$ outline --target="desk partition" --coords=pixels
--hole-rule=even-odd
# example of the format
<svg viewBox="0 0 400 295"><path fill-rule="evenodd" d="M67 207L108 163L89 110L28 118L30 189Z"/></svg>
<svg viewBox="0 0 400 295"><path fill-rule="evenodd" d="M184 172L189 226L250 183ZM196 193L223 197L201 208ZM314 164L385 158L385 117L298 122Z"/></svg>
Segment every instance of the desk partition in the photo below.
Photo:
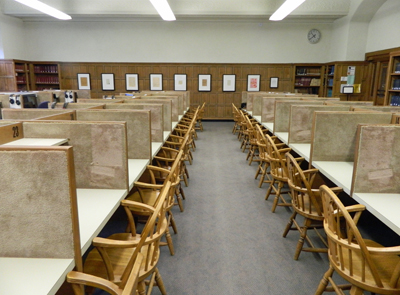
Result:
<svg viewBox="0 0 400 295"><path fill-rule="evenodd" d="M138 105L147 104L162 104L163 106L164 131L168 131L171 132L172 130L172 121L173 123L172 116L172 99L149 99L144 98L140 99L126 99L124 100L124 104L140 104ZM177 120L174 122L178 122Z"/></svg>
<svg viewBox="0 0 400 295"><path fill-rule="evenodd" d="M74 160L73 147L69 146L59 147L0 147L0 168L2 172L2 181L8 184L0 189L1 208L0 236L2 243L0 250L0 294L29 294L33 295L54 294L61 285L65 279L65 274L75 266L77 270L83 270L79 234L78 211L76 187L74 171Z"/></svg>
<svg viewBox="0 0 400 295"><path fill-rule="evenodd" d="M77 110L77 121L95 121L99 122L104 121L122 121L126 122L127 126L128 150L128 159L145 159L150 160L152 159L151 138L151 132L150 111L140 110L115 110L107 109L105 110ZM113 138L112 136L107 139Z"/></svg>
<svg viewBox="0 0 400 295"><path fill-rule="evenodd" d="M76 116L74 110L54 109L2 109L3 119L8 120L75 120Z"/></svg>
<svg viewBox="0 0 400 295"><path fill-rule="evenodd" d="M358 125L357 140L352 183L351 196L358 202L366 205L367 209L387 225L398 234L400 234L400 216L398 211L400 206L400 144L400 125Z"/></svg>
<svg viewBox="0 0 400 295"><path fill-rule="evenodd" d="M316 111L349 111L350 107L348 106L334 105L330 106L326 105L309 105L293 104L290 109L289 116L289 130L288 143L291 144L305 144L303 143L311 144L311 133L313 121L313 113Z"/></svg>
<svg viewBox="0 0 400 295"><path fill-rule="evenodd" d="M123 109L130 110L146 110L151 112L151 118L150 116L151 124L151 142L162 142L164 137L164 119L163 104L149 104L123 103L121 104L107 104L106 107L107 110L119 110ZM170 121L170 129L172 125Z"/></svg>

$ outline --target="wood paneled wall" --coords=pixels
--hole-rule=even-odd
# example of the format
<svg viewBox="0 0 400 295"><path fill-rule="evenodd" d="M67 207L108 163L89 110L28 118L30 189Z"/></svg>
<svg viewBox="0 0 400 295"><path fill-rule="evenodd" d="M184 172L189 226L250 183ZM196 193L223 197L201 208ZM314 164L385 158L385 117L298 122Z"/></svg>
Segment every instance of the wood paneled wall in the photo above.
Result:
<svg viewBox="0 0 400 295"><path fill-rule="evenodd" d="M253 74L257 74L261 75L260 91L281 91L289 92L293 91L293 82L292 78L293 64L219 64L175 63L61 63L61 89L78 89L77 73L90 73L91 93L92 98L100 98L104 95L112 95L127 92L125 86L125 74L130 73L139 75L139 91L150 90L150 74L163 74L163 90L174 90L174 74L187 74L187 89L191 95L191 105L199 105L206 102L204 119L232 119L232 102L239 107L241 102L241 92L247 90L247 75ZM236 92L222 92L222 80L224 74L236 74ZM102 91L101 78L101 73L113 73L115 78L115 91ZM211 74L211 92L198 92L198 74ZM278 89L272 89L269 86L270 77L275 77L279 78Z"/></svg>

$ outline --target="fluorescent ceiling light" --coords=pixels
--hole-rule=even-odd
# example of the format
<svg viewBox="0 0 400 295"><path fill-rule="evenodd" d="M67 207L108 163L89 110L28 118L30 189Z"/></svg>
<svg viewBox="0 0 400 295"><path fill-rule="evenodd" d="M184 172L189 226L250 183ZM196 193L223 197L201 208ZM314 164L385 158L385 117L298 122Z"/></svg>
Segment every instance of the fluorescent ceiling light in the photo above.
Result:
<svg viewBox="0 0 400 295"><path fill-rule="evenodd" d="M159 14L163 20L168 21L172 21L176 20L176 19L167 1L168 0L150 0L150 1Z"/></svg>
<svg viewBox="0 0 400 295"><path fill-rule="evenodd" d="M64 20L68 20L72 17L48 5L36 0L14 0L16 1L32 8L38 10L42 12L58 19Z"/></svg>
<svg viewBox="0 0 400 295"><path fill-rule="evenodd" d="M269 19L269 20L274 21L279 21L283 19L299 6L306 0L286 0L274 13Z"/></svg>

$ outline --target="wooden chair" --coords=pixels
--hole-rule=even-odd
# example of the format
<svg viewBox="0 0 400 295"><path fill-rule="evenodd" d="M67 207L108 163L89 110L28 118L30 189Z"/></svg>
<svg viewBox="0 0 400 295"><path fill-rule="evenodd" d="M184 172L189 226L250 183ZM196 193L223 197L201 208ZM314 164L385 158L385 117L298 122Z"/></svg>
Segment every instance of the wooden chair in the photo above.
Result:
<svg viewBox="0 0 400 295"><path fill-rule="evenodd" d="M102 278L76 271L72 271L67 274L67 282L71 284L75 295L84 295L84 286L87 286L100 289L112 295L137 295L137 290L141 265L144 257L141 253L138 253L137 256L132 256L132 261L134 258L134 262L129 264L133 266L126 281L127 282L122 282L118 285L113 283L106 279Z"/></svg>
<svg viewBox="0 0 400 295"><path fill-rule="evenodd" d="M140 266L138 281L138 291L139 295L150 294L154 285L158 286L162 294L166 295L166 291L157 267L160 253L159 248L161 238L164 234L168 226L168 222L165 215L165 208L170 189L171 183L167 182L157 199L154 207L145 204L127 200L122 200L121 204L125 210L128 218L130 232L113 234L107 238L96 237L93 241L94 249L89 252L84 264L84 273L103 278L117 285L122 289L124 288L132 271L133 266L140 252L144 258ZM134 219L134 215L146 215L148 218L143 229L140 234L136 230L136 225ZM150 281L146 281L150 276Z"/></svg>
<svg viewBox="0 0 400 295"><path fill-rule="evenodd" d="M232 109L234 124L232 131L233 134L235 134L239 132L240 128L239 124L240 120L240 113L238 108L232 103Z"/></svg>
<svg viewBox="0 0 400 295"><path fill-rule="evenodd" d="M153 159L153 165L169 170L171 170L175 160L179 154L179 150L174 149L166 147L162 147L158 153ZM178 167L178 171L180 181L176 186L175 193L176 201L175 205L179 206L181 212L184 212L183 201L186 199L184 191L181 184L181 180L185 182L187 187L188 179L188 172L186 168L185 162L181 159L180 163ZM166 178L167 178L168 174L162 173L155 178L157 183L164 183Z"/></svg>
<svg viewBox="0 0 400 295"><path fill-rule="evenodd" d="M345 207L331 189L324 185L319 188L323 205L324 219L324 228L327 235L329 247L328 254L330 265L328 270L324 275L315 293L317 295L321 294L325 291L334 291L338 294L344 294L342 290L350 288L350 295L358 295L362 294L366 291L378 294L382 294L393 295L400 294L400 246L390 247L385 247L371 240L363 239L357 227L357 222L366 206L360 205ZM336 284L332 278L332 274L336 271L342 277L350 283L350 285L340 286Z"/></svg>
<svg viewBox="0 0 400 295"><path fill-rule="evenodd" d="M294 259L297 260L301 252L301 251L327 253L327 243L325 239L317 230L322 228L323 216L322 205L319 190L319 184L320 180L318 177L319 169L314 169L302 170L295 158L291 154L286 153L286 158L288 170L288 183L291 190L293 214L291 216L282 236L287 237L289 230L298 230L300 234L300 238L297 244L296 250L294 255ZM307 234L308 229L314 229L320 239L325 246L326 247L316 247L309 238ZM304 218L303 224L301 227L295 219L298 214ZM337 194L343 190L340 187L336 187L331 189ZM309 247L304 247L304 242L306 241Z"/></svg>
<svg viewBox="0 0 400 295"><path fill-rule="evenodd" d="M259 185L260 188L263 183L271 183L272 179L269 172L270 164L268 156L267 140L265 135L269 131L265 130L262 130L260 125L259 124L255 125L257 130L256 137L259 153L258 158L259 156L259 164L255 176L256 180L260 174L261 175ZM275 136L270 136L274 143L277 148L282 148L287 146L283 143L279 142L278 138Z"/></svg>
<svg viewBox="0 0 400 295"><path fill-rule="evenodd" d="M151 179L149 183L139 182L135 182L133 187L138 190L129 195L125 200L129 200L142 203L154 207L159 196L165 184L157 184L157 177L161 173L155 173L152 171L160 172L164 175L168 175L163 182L167 181L171 183L170 190L166 199L165 209L168 220L168 226L165 232L165 236L167 241L166 245L168 245L171 255L174 255L174 251L173 242L169 230L169 226L171 226L176 234L178 232L174 218L171 210L175 203L175 192L176 188L180 182L179 173L179 167L183 152L180 151L173 164L170 170L154 166L149 165L147 169L151 172Z"/></svg>
<svg viewBox="0 0 400 295"><path fill-rule="evenodd" d="M282 191L283 187L288 183L288 173L286 161L285 156L286 153L291 151L291 148L286 147L279 149L272 138L267 133L266 138L267 138L268 160L270 164L270 173L272 177L272 180L266 194L265 200L267 200L271 194L274 194L275 196L271 211L274 212L277 206L292 207L291 202L287 200L282 196L285 194L290 194L290 190ZM296 160L300 163L305 159L303 158L297 158Z"/></svg>
<svg viewBox="0 0 400 295"><path fill-rule="evenodd" d="M249 162L250 166L253 161L258 162L259 162L259 153L257 139L257 131L256 126L260 125L257 123L252 123L249 118L249 117L246 116L247 129L248 133L248 142L249 148L248 153L246 158Z"/></svg>

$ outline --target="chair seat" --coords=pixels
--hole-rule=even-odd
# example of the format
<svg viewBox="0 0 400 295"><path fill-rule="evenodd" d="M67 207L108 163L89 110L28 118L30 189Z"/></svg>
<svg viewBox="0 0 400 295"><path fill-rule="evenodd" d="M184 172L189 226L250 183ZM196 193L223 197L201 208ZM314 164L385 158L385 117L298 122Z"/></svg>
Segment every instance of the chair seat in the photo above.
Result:
<svg viewBox="0 0 400 295"><path fill-rule="evenodd" d="M126 266L126 262L130 259L135 249L136 248L111 248L106 250L110 258L111 264L114 270L115 277L113 282L118 285L121 281L121 277ZM84 267L84 273L90 274L107 279L108 279L107 272L102 258L100 254L97 250L92 250L89 254L86 259ZM143 280L153 271L157 264L159 258L160 252L158 251L155 256L155 262L151 268L145 269L146 264L144 259L142 263L139 274L139 280ZM120 240L121 241L136 240L139 242L140 238L140 234L134 237L129 233L121 233L112 235L108 239ZM149 257L153 254L154 248L154 244L151 244L150 247L147 245L143 246L140 252L142 253L144 257ZM151 254L148 256L146 255Z"/></svg>
<svg viewBox="0 0 400 295"><path fill-rule="evenodd" d="M160 191L159 190L147 189L141 189L141 193L138 192L138 191L130 195L125 199L129 200L134 201L146 204L152 206L154 206L155 202L157 199L160 193Z"/></svg>
<svg viewBox="0 0 400 295"><path fill-rule="evenodd" d="M285 172L284 169L280 168L274 168L270 170L270 174L277 180L287 182L288 177Z"/></svg>

